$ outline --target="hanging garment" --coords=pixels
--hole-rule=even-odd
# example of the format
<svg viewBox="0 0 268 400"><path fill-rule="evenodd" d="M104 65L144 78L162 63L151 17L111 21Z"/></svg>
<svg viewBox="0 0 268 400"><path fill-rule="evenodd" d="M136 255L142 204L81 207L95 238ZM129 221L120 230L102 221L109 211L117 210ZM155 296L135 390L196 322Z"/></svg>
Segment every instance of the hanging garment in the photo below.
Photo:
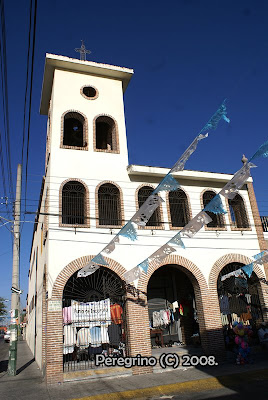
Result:
<svg viewBox="0 0 268 400"><path fill-rule="evenodd" d="M90 329L91 341L91 345L92 347L96 347L101 345L101 328L96 326L91 328Z"/></svg>
<svg viewBox="0 0 268 400"><path fill-rule="evenodd" d="M163 325L163 319L161 317L160 312L156 311L154 311L152 316L153 322L153 327L156 328L157 328Z"/></svg>
<svg viewBox="0 0 268 400"><path fill-rule="evenodd" d="M64 324L67 324L72 322L72 307L70 306L68 307L64 307L62 310L63 316L63 320Z"/></svg>
<svg viewBox="0 0 268 400"><path fill-rule="evenodd" d="M123 322L122 317L123 311L122 307L118 304L113 304L110 306L111 318L112 322L116 324L121 324Z"/></svg>
<svg viewBox="0 0 268 400"><path fill-rule="evenodd" d="M101 325L101 342L102 344L109 343L110 339L109 341L108 329L108 325Z"/></svg>
<svg viewBox="0 0 268 400"><path fill-rule="evenodd" d="M180 318L178 318L177 323L177 330L178 336L178 340L181 344L183 342L182 339L182 333L181 322Z"/></svg>
<svg viewBox="0 0 268 400"><path fill-rule="evenodd" d="M121 340L121 326L117 324L113 324L113 323L108 326L108 332L110 343L113 346L119 346L119 344Z"/></svg>
<svg viewBox="0 0 268 400"><path fill-rule="evenodd" d="M65 325L63 329L64 340L63 341L64 344L63 349L63 354L65 354L72 353L74 350L74 346L76 343L76 329L74 326L70 325Z"/></svg>
<svg viewBox="0 0 268 400"><path fill-rule="evenodd" d="M169 321L167 315L166 310L160 310L160 317L162 320L162 325L168 325L169 323Z"/></svg>
<svg viewBox="0 0 268 400"><path fill-rule="evenodd" d="M82 347L86 348L87 347L88 347L91 342L91 337L90 328L82 328L78 331L77 336L77 346L81 348Z"/></svg>
<svg viewBox="0 0 268 400"><path fill-rule="evenodd" d="M222 295L219 300L220 304L220 310L222 314L227 315L231 313L230 310L229 304L229 300L227 295Z"/></svg>

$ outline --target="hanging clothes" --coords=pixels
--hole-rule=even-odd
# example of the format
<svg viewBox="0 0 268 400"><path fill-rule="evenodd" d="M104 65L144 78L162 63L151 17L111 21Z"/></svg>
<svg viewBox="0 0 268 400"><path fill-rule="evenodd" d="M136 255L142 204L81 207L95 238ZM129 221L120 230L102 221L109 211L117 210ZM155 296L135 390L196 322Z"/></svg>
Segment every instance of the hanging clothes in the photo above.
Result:
<svg viewBox="0 0 268 400"><path fill-rule="evenodd" d="M111 319L114 324L122 324L123 320L122 319L123 310L121 306L122 305L116 304L111 304L110 308L111 318Z"/></svg>
<svg viewBox="0 0 268 400"><path fill-rule="evenodd" d="M77 336L77 346L81 348L85 348L88 347L91 342L91 337L90 328L82 328L78 331Z"/></svg>
<svg viewBox="0 0 268 400"><path fill-rule="evenodd" d="M63 343L64 343L63 350L63 354L66 354L71 353L74 351L74 347L76 343L76 328L71 325L65 325L63 328L63 334L64 338Z"/></svg>

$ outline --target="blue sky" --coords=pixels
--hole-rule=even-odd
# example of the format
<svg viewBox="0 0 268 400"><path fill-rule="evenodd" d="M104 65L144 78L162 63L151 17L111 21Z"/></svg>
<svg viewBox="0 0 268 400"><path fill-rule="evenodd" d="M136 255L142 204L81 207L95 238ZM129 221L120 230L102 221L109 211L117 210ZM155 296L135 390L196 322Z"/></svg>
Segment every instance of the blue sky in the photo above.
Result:
<svg viewBox="0 0 268 400"><path fill-rule="evenodd" d="M130 163L156 166L171 167L220 105L223 99L227 98L228 115L232 123L221 122L217 130L210 133L209 138L201 142L197 150L186 164L186 169L233 173L241 167L241 157L244 152L249 158L261 144L268 139L267 121L268 89L267 71L268 67L268 3L264 0L227 0L223 2L215 0L138 1L131 5L119 0L115 3L106 1L99 2L40 0L38 6L31 123L26 211L36 211L45 161L46 117L38 115L45 57L45 52L80 58L73 48L80 47L82 38L91 52L88 60L133 68L135 73L125 95L125 111ZM29 0L22 1L16 0L12 2L5 1L5 15L7 46L8 88L12 169L13 181L15 185L17 164L21 161L21 155L29 14ZM0 265L1 271L0 296L10 298L12 263L11 233L5 228L12 226L0 227ZM268 215L267 159L257 161L258 168L252 172L256 194L261 215ZM25 222L22 229L21 250L21 287L24 291L21 301L24 305L27 292L28 268L33 226L32 222ZM25 199L25 170L24 166L22 198ZM0 205L0 215L6 217L4 205ZM33 221L33 215L25 215L25 221ZM0 116L0 128L3 135L3 118ZM4 195L1 181L0 188L0 197ZM25 200L23 200L21 209L25 211Z"/></svg>

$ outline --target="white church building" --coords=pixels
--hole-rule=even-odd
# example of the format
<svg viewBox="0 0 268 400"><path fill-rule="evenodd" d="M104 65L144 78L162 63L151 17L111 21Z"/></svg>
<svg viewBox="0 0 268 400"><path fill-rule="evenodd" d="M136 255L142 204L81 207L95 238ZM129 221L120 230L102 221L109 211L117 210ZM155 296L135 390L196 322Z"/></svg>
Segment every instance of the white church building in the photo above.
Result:
<svg viewBox="0 0 268 400"><path fill-rule="evenodd" d="M250 177L233 200L222 199L227 214L217 215L211 214L212 221L201 229L195 236L184 240L185 248L178 248L160 264L151 263L135 285L125 285L124 274L148 257L191 220L222 188L233 176L228 174L185 170L174 174L180 185L176 191L166 192L163 203L154 213L144 229L137 228L138 238L135 242L123 237L113 253L104 256L106 263L89 276L80 278L76 274L104 248L139 208L170 169L141 165L129 165L124 109L124 95L133 74L132 69L46 54L40 113L48 116L45 169L33 236L30 260L26 339L38 365L49 383L64 381L73 374L87 373L90 378L97 368L94 361L96 354L134 356L138 354L150 357L160 346L163 352L166 345L182 344L185 348L194 346L205 354L212 354L221 359L225 355L224 327L235 320L254 325L267 319L268 300L267 285L259 279L267 279L267 270L260 266L254 266L254 274L241 285L235 278L221 282L221 276L250 263L253 255L267 248L251 179ZM135 374L152 373L152 366L136 366L124 372Z"/></svg>

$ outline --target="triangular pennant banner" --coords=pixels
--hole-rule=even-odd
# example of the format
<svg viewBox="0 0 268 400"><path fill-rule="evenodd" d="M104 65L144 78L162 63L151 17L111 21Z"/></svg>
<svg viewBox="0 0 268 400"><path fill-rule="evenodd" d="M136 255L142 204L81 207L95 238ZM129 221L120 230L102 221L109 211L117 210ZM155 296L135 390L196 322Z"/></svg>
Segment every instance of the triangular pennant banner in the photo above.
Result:
<svg viewBox="0 0 268 400"><path fill-rule="evenodd" d="M100 267L96 264L92 263L92 261L90 261L89 264L88 264L77 273L77 277L85 277L90 275L94 273Z"/></svg>
<svg viewBox="0 0 268 400"><path fill-rule="evenodd" d="M157 193L161 191L173 191L177 190L180 186L176 179L169 173L165 177L160 183L156 189L154 190L153 194Z"/></svg>
<svg viewBox="0 0 268 400"><path fill-rule="evenodd" d="M139 267L146 273L147 273L149 265L149 260L147 259L145 260L141 263L136 266Z"/></svg>
<svg viewBox="0 0 268 400"><path fill-rule="evenodd" d="M125 280L127 284L128 284L134 281L139 278L140 278L141 274L141 269L137 266L135 267L123 274Z"/></svg>
<svg viewBox="0 0 268 400"><path fill-rule="evenodd" d="M96 263L97 264L103 265L105 266L109 264L105 261L105 260L103 256L99 253L98 255L94 257L91 261Z"/></svg>
<svg viewBox="0 0 268 400"><path fill-rule="evenodd" d="M168 243L175 244L185 249L185 246L181 238L180 232L176 234Z"/></svg>
<svg viewBox="0 0 268 400"><path fill-rule="evenodd" d="M123 236L133 241L137 240L137 234L136 230L134 226L131 222L128 222L120 231L118 234L119 236Z"/></svg>
<svg viewBox="0 0 268 400"><path fill-rule="evenodd" d="M253 270L253 263L247 265L243 267L242 266L242 270L246 273L249 278L251 277Z"/></svg>
<svg viewBox="0 0 268 400"><path fill-rule="evenodd" d="M201 131L201 133L204 132L206 132L211 129L216 129L220 120L223 118L225 121L229 123L230 121L230 120L227 116L227 111L225 103L226 100L224 100L222 104L216 112L204 127Z"/></svg>
<svg viewBox="0 0 268 400"><path fill-rule="evenodd" d="M257 151L251 158L249 161L253 160L260 157L268 157L268 141L267 141L261 145Z"/></svg>
<svg viewBox="0 0 268 400"><path fill-rule="evenodd" d="M219 194L217 194L207 205L204 209L204 211L208 211L213 213L216 214L226 214L227 212L223 207L223 205Z"/></svg>

